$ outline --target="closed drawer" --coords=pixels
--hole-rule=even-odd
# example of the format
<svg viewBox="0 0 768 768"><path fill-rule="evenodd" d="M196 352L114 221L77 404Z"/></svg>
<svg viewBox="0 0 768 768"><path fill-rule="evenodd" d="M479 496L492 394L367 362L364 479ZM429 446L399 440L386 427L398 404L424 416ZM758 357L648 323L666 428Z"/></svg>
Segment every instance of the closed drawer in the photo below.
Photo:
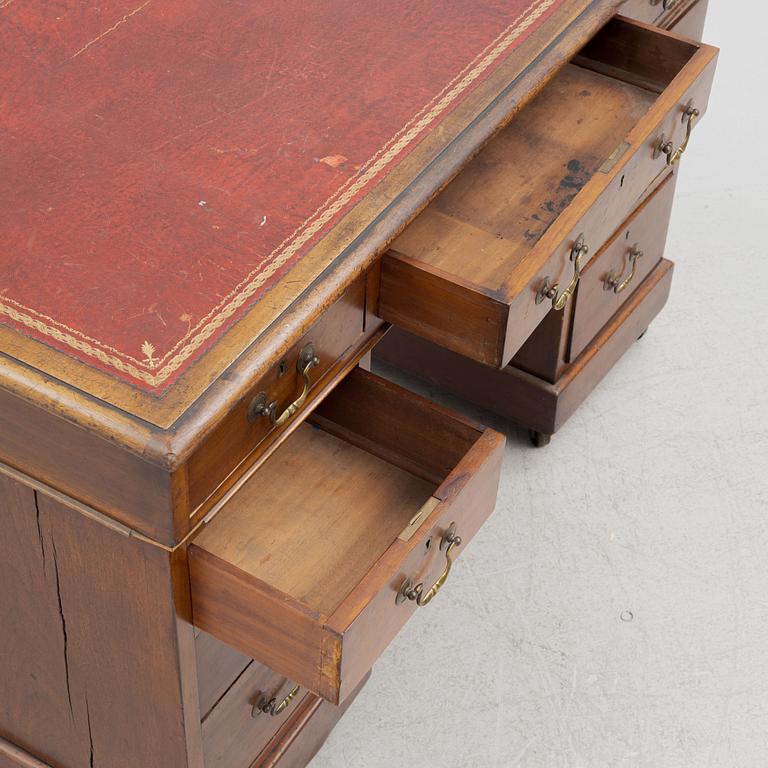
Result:
<svg viewBox="0 0 768 768"><path fill-rule="evenodd" d="M568 360L573 361L586 347L615 313L628 299L663 257L675 190L676 175L670 173L658 188L627 220L603 249L591 260L583 271L575 296Z"/></svg>
<svg viewBox="0 0 768 768"><path fill-rule="evenodd" d="M594 255L635 207L644 193L667 169L668 158L661 146L669 147L670 159L684 143L693 108L705 112L718 51L623 18L615 18L548 84L395 241L383 260L379 305L381 317L435 343L486 364L500 368L509 361L551 308L567 306L579 271L587 261L584 246Z"/></svg>
<svg viewBox="0 0 768 768"><path fill-rule="evenodd" d="M190 509L201 517L228 488L227 478L260 453L259 446L268 438L274 438L276 433L293 428L302 418L302 411L311 410L315 397L338 372L343 356L363 336L366 284L364 275L350 286L338 301L330 307L300 340L250 391L227 416L191 458L188 465ZM287 423L280 423L280 418L291 405L299 401Z"/></svg>
<svg viewBox="0 0 768 768"><path fill-rule="evenodd" d="M236 680L215 707L202 722L202 732L205 768L247 768L296 709L307 693L297 689L292 682L253 661Z"/></svg>
<svg viewBox="0 0 768 768"><path fill-rule="evenodd" d="M643 22L655 24L665 29L673 30L678 34L697 39L701 37L707 10L708 0L628 0L619 9L621 14Z"/></svg>
<svg viewBox="0 0 768 768"><path fill-rule="evenodd" d="M439 589L454 557L460 554L495 506L504 438L360 369L355 369L298 429L278 448L203 528L188 547L194 624L334 704L342 701L352 691L419 604L426 602L433 584Z"/></svg>

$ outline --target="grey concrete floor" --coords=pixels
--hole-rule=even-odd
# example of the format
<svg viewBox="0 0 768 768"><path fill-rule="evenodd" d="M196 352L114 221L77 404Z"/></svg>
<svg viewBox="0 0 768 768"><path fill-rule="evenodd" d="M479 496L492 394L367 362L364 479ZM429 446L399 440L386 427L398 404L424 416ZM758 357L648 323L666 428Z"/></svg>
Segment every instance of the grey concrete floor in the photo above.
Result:
<svg viewBox="0 0 768 768"><path fill-rule="evenodd" d="M377 664L371 681L313 763L313 768L513 768L646 768L749 768L768 765L768 301L768 199L766 11L758 4L712 0L706 40L724 47L709 113L696 130L680 181L667 255L677 262L672 297L663 313L545 450L529 448L522 430L479 411L471 412L509 436L497 511L459 561L443 594L411 621ZM437 392L427 392L436 400L458 404Z"/></svg>

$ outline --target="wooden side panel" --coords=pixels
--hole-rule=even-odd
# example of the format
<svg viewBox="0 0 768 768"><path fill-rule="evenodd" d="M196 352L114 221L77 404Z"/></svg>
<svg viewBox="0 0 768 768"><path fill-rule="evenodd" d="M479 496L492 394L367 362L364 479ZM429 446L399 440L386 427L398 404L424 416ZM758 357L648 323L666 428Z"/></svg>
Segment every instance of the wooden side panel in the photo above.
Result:
<svg viewBox="0 0 768 768"><path fill-rule="evenodd" d="M563 311L550 310L509 364L551 382L556 381L565 365L564 360L571 325L572 305L568 304Z"/></svg>
<svg viewBox="0 0 768 768"><path fill-rule="evenodd" d="M0 546L0 689L0 736L57 768L111 767L200 768L202 757L196 701L192 627L178 619L173 583L175 565L167 552L115 532L4 476L0 476L0 516L4 531Z"/></svg>
<svg viewBox="0 0 768 768"><path fill-rule="evenodd" d="M174 543L171 480L168 472L61 418L52 417L49 413L4 390L0 390L0 460L137 530L143 534L169 545Z"/></svg>

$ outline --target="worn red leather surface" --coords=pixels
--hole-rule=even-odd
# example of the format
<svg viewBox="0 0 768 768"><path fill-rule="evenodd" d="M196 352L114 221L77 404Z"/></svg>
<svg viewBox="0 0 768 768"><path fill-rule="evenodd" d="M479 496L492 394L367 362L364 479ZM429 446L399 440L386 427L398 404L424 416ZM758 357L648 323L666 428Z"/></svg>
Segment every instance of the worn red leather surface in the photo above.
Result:
<svg viewBox="0 0 768 768"><path fill-rule="evenodd" d="M499 64L564 0L376 0L100 0L0 0L0 321L147 390L160 392L252 305Z"/></svg>

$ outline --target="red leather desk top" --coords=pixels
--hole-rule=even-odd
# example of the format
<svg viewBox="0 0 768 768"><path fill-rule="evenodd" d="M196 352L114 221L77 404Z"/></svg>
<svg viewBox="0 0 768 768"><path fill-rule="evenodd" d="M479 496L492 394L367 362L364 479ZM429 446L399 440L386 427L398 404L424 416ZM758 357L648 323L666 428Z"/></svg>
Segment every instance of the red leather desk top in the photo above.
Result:
<svg viewBox="0 0 768 768"><path fill-rule="evenodd" d="M379 0L365 3L352 0L101 0L0 0L0 323L149 392L160 393L296 265L313 246L371 191L565 0Z"/></svg>

